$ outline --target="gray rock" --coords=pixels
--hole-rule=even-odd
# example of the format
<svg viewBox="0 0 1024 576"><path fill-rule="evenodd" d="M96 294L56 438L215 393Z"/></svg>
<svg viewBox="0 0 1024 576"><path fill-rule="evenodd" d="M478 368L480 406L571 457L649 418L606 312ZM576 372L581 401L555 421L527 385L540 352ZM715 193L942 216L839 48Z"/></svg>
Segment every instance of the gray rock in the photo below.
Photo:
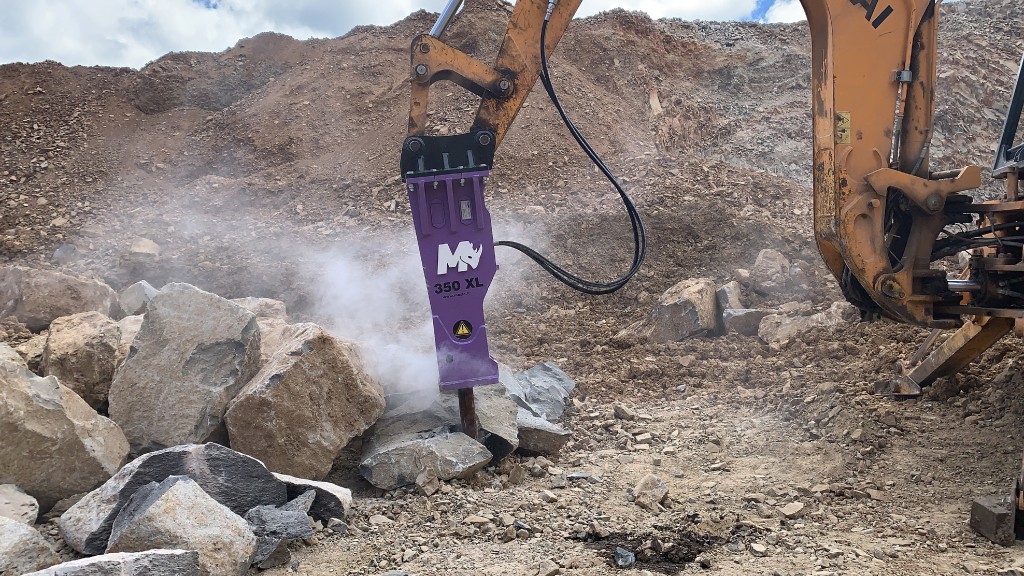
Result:
<svg viewBox="0 0 1024 576"><path fill-rule="evenodd" d="M736 281L731 281L718 288L716 292L716 301L720 310L733 309L741 309L745 307L743 303L742 292L742 287L740 283Z"/></svg>
<svg viewBox="0 0 1024 576"><path fill-rule="evenodd" d="M761 320L766 316L773 314L770 310L752 309L744 309L725 309L722 316L725 333L734 332L744 335L751 336L757 335Z"/></svg>
<svg viewBox="0 0 1024 576"><path fill-rule="evenodd" d="M199 553L200 574L206 576L245 575L256 547L256 538L244 520L208 495L196 482L185 476L170 476L159 484L151 483L136 492L115 519L106 552L142 552L155 548L195 550Z"/></svg>
<svg viewBox="0 0 1024 576"><path fill-rule="evenodd" d="M788 316L775 314L766 316L761 320L758 330L758 336L767 343L775 343L788 341L813 328L833 326L844 323L854 321L859 317L859 311L851 304L847 302L836 302L828 310L809 316Z"/></svg>
<svg viewBox="0 0 1024 576"><path fill-rule="evenodd" d="M636 560L635 554L630 550L620 547L616 547L614 551L614 560L616 565L620 568L630 568L635 564Z"/></svg>
<svg viewBox="0 0 1024 576"><path fill-rule="evenodd" d="M118 553L106 554L59 564L38 572L33 572L23 576L199 576L199 553L195 551L154 549L135 553Z"/></svg>
<svg viewBox="0 0 1024 576"><path fill-rule="evenodd" d="M634 487L633 492L636 504L647 510L656 511L660 502L668 495L669 490L668 486L663 480L652 474L648 474Z"/></svg>
<svg viewBox="0 0 1024 576"><path fill-rule="evenodd" d="M25 573L42 569L59 563L60 559L40 533L30 526L16 520L0 516L0 575L7 576L17 576Z"/></svg>
<svg viewBox="0 0 1024 576"><path fill-rule="evenodd" d="M113 316L120 312L116 293L107 285L94 276L77 276L56 271L35 269L19 266L10 265L0 268L0 318L13 315L35 333L44 329L56 318L82 312L95 311L108 316Z"/></svg>
<svg viewBox="0 0 1024 576"><path fill-rule="evenodd" d="M0 363L7 363L27 368L27 364L25 360L16 350L5 343L0 342Z"/></svg>
<svg viewBox="0 0 1024 576"><path fill-rule="evenodd" d="M286 546L278 546L269 557L260 562L254 564L260 570L266 570L272 568L289 564L291 561L291 554L289 548Z"/></svg>
<svg viewBox="0 0 1024 576"><path fill-rule="evenodd" d="M286 485L288 498L294 500L310 490L315 491L315 496L307 512L316 520L326 523L332 518L342 519L346 516L352 504L352 495L350 490L332 483L302 479L274 472L274 477Z"/></svg>
<svg viewBox="0 0 1024 576"><path fill-rule="evenodd" d="M128 455L128 444L121 430L110 420L99 415L76 394L53 377L39 377L21 366L0 362L0 477L0 483L15 484L37 499L42 509L47 510L60 499L92 489L107 479L121 467Z"/></svg>
<svg viewBox="0 0 1024 576"><path fill-rule="evenodd" d="M152 482L161 482L170 476L179 475L188 476L215 500L241 516L253 507L261 505L283 505L287 499L287 489L258 460L216 444L178 446L144 455L128 464L99 488L88 494L61 516L59 526L62 537L77 551L84 554L100 554L105 549L114 520L130 498L139 488Z"/></svg>
<svg viewBox="0 0 1024 576"><path fill-rule="evenodd" d="M161 292L144 280L141 280L124 289L121 293L119 298L121 308L125 315L130 316L143 314L146 312L149 302Z"/></svg>
<svg viewBox="0 0 1024 576"><path fill-rule="evenodd" d="M715 332L718 324L716 290L714 282L709 278L686 279L673 286L660 297L652 313L653 324L650 336L654 342L672 342L698 335Z"/></svg>
<svg viewBox="0 0 1024 576"><path fill-rule="evenodd" d="M568 399L575 387L575 382L552 362L544 362L514 375L508 374L503 370L500 375L501 381L519 406L528 410L534 414L550 421L556 421L562 417Z"/></svg>
<svg viewBox="0 0 1024 576"><path fill-rule="evenodd" d="M526 454L556 455L566 443L570 437L569 431L545 419L536 416L524 409L519 409L517 420L519 435L519 451Z"/></svg>
<svg viewBox="0 0 1024 576"><path fill-rule="evenodd" d="M320 480L328 474L335 459L349 442L370 427L384 411L385 402L382 387L367 374L354 344L337 339L315 324L295 324L291 336L232 401L225 415L231 447L260 459L271 470L295 476Z"/></svg>
<svg viewBox="0 0 1024 576"><path fill-rule="evenodd" d="M379 488L389 490L415 483L417 476L425 469L430 468L439 479L468 478L491 461L492 455L483 445L460 432L452 432L447 429L439 429L431 432L400 435L382 438L375 437L364 446L363 456L359 471L370 483Z"/></svg>
<svg viewBox="0 0 1024 576"><path fill-rule="evenodd" d="M247 297L241 298L231 299L231 302L239 305L253 313L258 318L270 318L283 320L287 320L286 304L282 301L266 298Z"/></svg>
<svg viewBox="0 0 1024 576"><path fill-rule="evenodd" d="M759 252L754 265L750 272L750 276L754 291L761 294L778 294L784 292L789 281L790 261L781 253L772 249L764 249Z"/></svg>
<svg viewBox="0 0 1024 576"><path fill-rule="evenodd" d="M128 356L116 372L109 394L109 414L123 428L134 450L143 451L206 440L222 430L224 412L233 397L258 370L260 337L255 316L243 308L224 299L186 284L169 284L150 302L148 311Z"/></svg>
<svg viewBox="0 0 1024 576"><path fill-rule="evenodd" d="M0 484L0 516L15 520L31 526L36 522L39 512L39 505L35 498L27 494L15 485L11 484Z"/></svg>
<svg viewBox="0 0 1024 576"><path fill-rule="evenodd" d="M300 509L289 509L285 507L259 506L248 511L244 518L257 538L256 549L251 559L251 563L260 563L269 558L279 546L288 541L300 538L309 538L313 533L306 512Z"/></svg>
<svg viewBox="0 0 1024 576"><path fill-rule="evenodd" d="M449 393L442 394L436 391L422 392L416 398L406 398L396 407L389 409L378 421L371 434L377 437L386 438L431 431L443 427L461 424L457 395ZM500 460L515 450L518 445L518 433L516 424L517 404L501 383L474 388L474 398L481 434L481 441L490 452L495 460Z"/></svg>
<svg viewBox="0 0 1024 576"><path fill-rule="evenodd" d="M40 365L44 375L57 377L63 384L73 390L95 410L106 404L109 388L118 362L121 333L118 323L106 316L97 312L85 312L55 319L50 326Z"/></svg>

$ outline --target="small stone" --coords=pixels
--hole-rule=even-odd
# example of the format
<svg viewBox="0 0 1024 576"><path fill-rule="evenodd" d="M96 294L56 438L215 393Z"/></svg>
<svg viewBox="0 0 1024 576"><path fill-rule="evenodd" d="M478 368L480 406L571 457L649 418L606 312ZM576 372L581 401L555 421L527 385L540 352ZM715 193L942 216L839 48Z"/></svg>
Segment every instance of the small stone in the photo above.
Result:
<svg viewBox="0 0 1024 576"><path fill-rule="evenodd" d="M552 559L546 559L539 564L535 573L536 576L554 576L560 574L560 568Z"/></svg>
<svg viewBox="0 0 1024 576"><path fill-rule="evenodd" d="M492 522L488 519L478 515L473 514L466 517L463 522L467 524L482 525L490 524Z"/></svg>
<svg viewBox="0 0 1024 576"><path fill-rule="evenodd" d="M1014 527L1015 523L1015 507L1010 496L989 496L976 499L971 505L970 526L979 533L993 542L1002 546L1013 546L1015 539Z"/></svg>
<svg viewBox="0 0 1024 576"><path fill-rule="evenodd" d="M372 515L368 518L369 523L373 525L382 525L391 524L395 522L383 515L376 514Z"/></svg>
<svg viewBox="0 0 1024 576"><path fill-rule="evenodd" d="M329 529L341 535L346 535L349 531L349 526L343 521L339 519L335 518L330 518L327 525L328 529Z"/></svg>
<svg viewBox="0 0 1024 576"><path fill-rule="evenodd" d="M637 485L633 490L636 504L649 511L656 511L660 502L666 497L669 491L668 485L661 479L652 474L647 474Z"/></svg>
<svg viewBox="0 0 1024 576"><path fill-rule="evenodd" d="M786 518L793 519L799 518L803 515L805 508L805 504L798 502L791 502L779 510Z"/></svg>
<svg viewBox="0 0 1024 576"><path fill-rule="evenodd" d="M518 464L513 466L509 472L509 483L514 485L518 485L525 482L526 476L526 469Z"/></svg>
<svg viewBox="0 0 1024 576"><path fill-rule="evenodd" d="M541 498L544 502L548 503L552 503L558 500L557 496L549 490L543 490L541 493Z"/></svg>
<svg viewBox="0 0 1024 576"><path fill-rule="evenodd" d="M565 475L556 475L550 477L551 487L554 488L559 489L567 487L567 479Z"/></svg>
<svg viewBox="0 0 1024 576"><path fill-rule="evenodd" d="M630 421L638 419L635 411L621 404L616 404L613 409L614 416L619 419Z"/></svg>
<svg viewBox="0 0 1024 576"><path fill-rule="evenodd" d="M858 428L853 431L850 436L851 440L856 441L860 441L862 438L864 433L863 429Z"/></svg>
<svg viewBox="0 0 1024 576"><path fill-rule="evenodd" d="M631 551L621 547L615 547L614 560L617 567L622 568L630 568L635 564L636 560L635 554Z"/></svg>
<svg viewBox="0 0 1024 576"><path fill-rule="evenodd" d="M752 543L749 548L752 554L756 556L762 557L767 555L767 548L765 545L758 543Z"/></svg>

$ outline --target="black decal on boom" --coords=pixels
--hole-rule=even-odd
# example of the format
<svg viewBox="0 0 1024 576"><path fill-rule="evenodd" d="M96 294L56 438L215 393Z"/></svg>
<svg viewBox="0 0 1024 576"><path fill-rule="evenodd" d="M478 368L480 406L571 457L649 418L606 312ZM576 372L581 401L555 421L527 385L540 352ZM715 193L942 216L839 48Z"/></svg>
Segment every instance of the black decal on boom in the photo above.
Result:
<svg viewBox="0 0 1024 576"><path fill-rule="evenodd" d="M865 10L865 19L870 22L872 26L876 29L893 13L894 9L887 5L875 18L875 12L878 6L878 0L850 0L851 5L857 5L862 6Z"/></svg>
<svg viewBox="0 0 1024 576"><path fill-rule="evenodd" d="M894 10L891 6L886 6L886 7L879 16L872 21L872 25L876 30L883 23Z"/></svg>

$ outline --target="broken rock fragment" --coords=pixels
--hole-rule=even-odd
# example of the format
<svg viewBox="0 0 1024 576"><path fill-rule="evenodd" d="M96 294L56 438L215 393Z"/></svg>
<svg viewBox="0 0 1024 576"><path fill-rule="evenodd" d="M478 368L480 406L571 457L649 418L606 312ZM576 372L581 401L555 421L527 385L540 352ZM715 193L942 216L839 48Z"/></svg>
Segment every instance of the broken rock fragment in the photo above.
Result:
<svg viewBox="0 0 1024 576"><path fill-rule="evenodd" d="M658 510L658 504L668 495L669 489L667 484L660 478L652 474L648 474L639 482L633 490L636 504L647 510L654 511Z"/></svg>
<svg viewBox="0 0 1024 576"><path fill-rule="evenodd" d="M307 514L314 495L314 491L308 491L308 496L304 495L281 507L269 506L258 506L248 511L244 518L257 539L255 551L252 556L250 562L256 564L264 562L281 546L286 545L288 541L300 538L309 538L313 533Z"/></svg>
<svg viewBox="0 0 1024 576"><path fill-rule="evenodd" d="M390 490L415 483L418 476L425 469L430 468L441 481L456 478L468 478L491 461L492 455L483 445L460 432L453 432L443 428L431 432L403 434L385 438L375 438L365 446L362 461L359 467L360 473L372 484L380 489Z"/></svg>
<svg viewBox="0 0 1024 576"><path fill-rule="evenodd" d="M809 316L789 316L778 314L773 314L764 317L759 324L758 335L762 340L768 343L784 342L792 339L807 331L817 327L828 327L856 320L859 316L859 312L854 305L847 302L835 302L829 309Z"/></svg>
<svg viewBox="0 0 1024 576"><path fill-rule="evenodd" d="M718 322L716 291L715 283L709 278L686 279L673 286L660 297L652 313L652 322L651 339L656 342L671 342L706 333L714 332Z"/></svg>
<svg viewBox="0 0 1024 576"><path fill-rule="evenodd" d="M544 362L526 370L513 375L502 372L499 380L507 389L509 394L519 406L528 410L533 414L551 421L556 421L562 417L570 395L575 388L575 381L556 365L550 362Z"/></svg>
<svg viewBox="0 0 1024 576"><path fill-rule="evenodd" d="M271 470L295 476L320 480L329 472L334 460L346 444L369 428L384 411L384 399L382 387L366 373L354 345L335 338L318 325L306 323L294 326L291 336L235 398L225 414L231 447L260 459Z"/></svg>
<svg viewBox="0 0 1024 576"><path fill-rule="evenodd" d="M723 327L726 333L733 332L748 336L756 336L762 319L772 313L772 311L756 309L731 309L723 309Z"/></svg>
<svg viewBox="0 0 1024 576"><path fill-rule="evenodd" d="M352 495L349 489L327 482L307 480L274 472L274 477L284 483L287 488L287 497L293 500L310 490L315 491L315 496L308 510L309 515L325 524L332 518L343 519L352 505Z"/></svg>
<svg viewBox="0 0 1024 576"><path fill-rule="evenodd" d="M92 489L106 480L122 466L128 456L128 445L124 435L115 423L99 415L76 394L53 377L39 377L20 365L0 362L0 475L0 483L15 484L38 500L41 508L47 510L60 499Z"/></svg>
<svg viewBox="0 0 1024 576"><path fill-rule="evenodd" d="M155 549L134 553L110 553L59 564L38 572L33 572L23 576L199 576L199 552L188 550L174 550Z"/></svg>
<svg viewBox="0 0 1024 576"><path fill-rule="evenodd" d="M784 293L789 280L790 262L781 252L771 249L764 249L759 252L754 265L750 272L750 276L755 292L766 295Z"/></svg>
<svg viewBox="0 0 1024 576"><path fill-rule="evenodd" d="M241 306L254 314L258 319L271 318L283 320L287 319L286 305L283 301L267 298L248 297L232 299L230 301Z"/></svg>
<svg viewBox="0 0 1024 576"><path fill-rule="evenodd" d="M106 403L110 385L118 362L121 333L118 323L106 316L97 312L85 312L55 319L51 324L41 360L41 366L44 375L57 377L60 382L73 390L95 410Z"/></svg>
<svg viewBox="0 0 1024 576"><path fill-rule="evenodd" d="M275 478L258 460L216 444L178 446L146 454L128 464L99 488L89 493L60 517L59 526L62 537L77 551L84 554L100 554L105 550L114 520L130 498L139 488L152 482L161 482L170 476L187 476L196 482L212 498L240 516L255 506L285 504L287 497L287 490L284 484Z"/></svg>
<svg viewBox="0 0 1024 576"><path fill-rule="evenodd" d="M119 296L120 304L121 308L125 315L131 316L144 314L148 307L149 302L160 292L143 279L124 289Z"/></svg>
<svg viewBox="0 0 1024 576"><path fill-rule="evenodd" d="M517 416L517 420L519 435L519 451L525 454L557 455L570 438L570 432L561 427L547 420L536 416L524 409L520 409Z"/></svg>
<svg viewBox="0 0 1024 576"><path fill-rule="evenodd" d="M222 429L224 412L233 397L257 371L259 362L260 336L255 316L247 310L220 297L186 284L168 284L151 302L128 356L116 372L109 394L109 411L111 418L123 428L134 450L142 452L174 445L205 441Z"/></svg>
<svg viewBox="0 0 1024 576"><path fill-rule="evenodd" d="M114 521L107 552L142 552L155 548L193 550L199 553L200 574L204 576L239 575L246 573L256 546L256 537L243 519L205 493L197 483L185 476L170 476L160 483L150 483L135 492Z"/></svg>
<svg viewBox="0 0 1024 576"><path fill-rule="evenodd" d="M44 329L56 318L82 312L95 311L108 316L115 315L119 308L117 295L110 287L95 277L73 275L51 270L42 270L10 265L0 268L0 318L12 315L34 332Z"/></svg>

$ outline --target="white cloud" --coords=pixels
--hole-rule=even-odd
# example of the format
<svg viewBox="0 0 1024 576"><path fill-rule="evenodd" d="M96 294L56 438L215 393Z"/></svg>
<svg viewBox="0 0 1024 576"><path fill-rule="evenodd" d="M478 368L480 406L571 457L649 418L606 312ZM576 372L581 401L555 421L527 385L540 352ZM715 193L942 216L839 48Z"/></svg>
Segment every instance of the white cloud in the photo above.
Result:
<svg viewBox="0 0 1024 576"><path fill-rule="evenodd" d="M799 0L776 0L766 13L764 20L767 22L793 22L805 20L806 16Z"/></svg>
<svg viewBox="0 0 1024 576"><path fill-rule="evenodd" d="M645 12L653 18L673 17L688 20L729 20L750 17L756 6L756 0L584 0L577 15L585 16L616 8Z"/></svg>
<svg viewBox="0 0 1024 576"><path fill-rule="evenodd" d="M99 65L140 67L170 51L221 51L235 44L239 39L267 31L275 31L299 38L340 36L359 24L390 24L419 9L437 12L446 4L446 0L377 0L370 2L343 0L217 0L217 9L210 9L193 0L43 0L35 2L0 0L0 62L55 60L68 65ZM755 10L756 0L586 0L577 15L584 16L619 7L646 12L654 18L668 17L717 20L749 18Z"/></svg>

